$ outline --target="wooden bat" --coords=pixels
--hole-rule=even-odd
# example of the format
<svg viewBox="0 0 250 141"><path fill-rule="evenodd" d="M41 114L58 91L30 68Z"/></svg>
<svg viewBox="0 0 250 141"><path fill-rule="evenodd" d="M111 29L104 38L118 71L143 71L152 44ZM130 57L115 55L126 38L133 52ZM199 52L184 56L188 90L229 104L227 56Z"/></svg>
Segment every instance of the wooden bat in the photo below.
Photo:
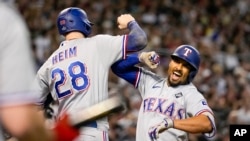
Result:
<svg viewBox="0 0 250 141"><path fill-rule="evenodd" d="M78 128L91 121L107 116L113 113L120 112L126 109L126 106L124 98L121 96L114 96L92 106L81 111L72 117L70 117L70 122L74 127Z"/></svg>

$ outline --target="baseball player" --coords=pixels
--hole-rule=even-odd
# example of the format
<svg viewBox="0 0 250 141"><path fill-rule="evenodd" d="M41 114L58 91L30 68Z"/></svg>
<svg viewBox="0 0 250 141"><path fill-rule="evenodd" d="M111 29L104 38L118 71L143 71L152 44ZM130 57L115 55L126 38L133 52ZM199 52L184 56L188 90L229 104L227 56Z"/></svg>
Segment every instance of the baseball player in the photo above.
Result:
<svg viewBox="0 0 250 141"><path fill-rule="evenodd" d="M162 78L156 74L155 74L150 71L140 67L135 67L134 65L142 62L147 64L150 68L156 68L159 63L159 56L154 52L135 54L131 55L125 60L119 61L112 65L112 71L117 75L133 85L138 89L143 99L140 109L138 118L136 138L137 141L188 141L188 133L202 133L208 137L214 137L216 130L214 116L212 111L208 105L206 100L203 96L192 83L192 81L198 71L200 60L199 52L193 47L189 45L181 45L173 52L167 73L168 74L167 78Z"/></svg>
<svg viewBox="0 0 250 141"><path fill-rule="evenodd" d="M26 25L19 12L13 4L9 1L4 1L6 2L0 0L0 16L1 20L0 25L1 36L0 41L0 52L1 56L0 63L1 67L0 74L0 118L1 126L12 136L19 141L70 141L79 135L79 131L69 125L67 115L59 122L55 126L54 130L48 129L45 124L45 120L42 113L41 115L36 104L37 100L35 93L31 87L31 85L35 76L35 68L32 56L29 33ZM0 141L5 140L2 133L0 133Z"/></svg>
<svg viewBox="0 0 250 141"><path fill-rule="evenodd" d="M57 118L60 119L63 114L67 112L70 116L74 116L78 112L90 106L98 103L108 98L108 75L110 67L115 61L125 58L127 52L131 52L138 51L146 47L147 41L147 37L145 33L130 14L123 14L117 18L118 28L123 29L129 29L129 34L113 36L102 34L90 37L93 24L88 19L87 15L84 10L76 7L69 7L60 12L57 19L57 25L59 33L65 37L65 40L61 42L59 47L40 68L37 73L36 79L39 85L38 86L40 100L42 103L50 92L53 98L53 99L59 103L58 108L58 113ZM108 127L109 129L107 118L106 118L99 119L81 127L81 134L77 140L78 141L82 140L89 141L108 141Z"/></svg>

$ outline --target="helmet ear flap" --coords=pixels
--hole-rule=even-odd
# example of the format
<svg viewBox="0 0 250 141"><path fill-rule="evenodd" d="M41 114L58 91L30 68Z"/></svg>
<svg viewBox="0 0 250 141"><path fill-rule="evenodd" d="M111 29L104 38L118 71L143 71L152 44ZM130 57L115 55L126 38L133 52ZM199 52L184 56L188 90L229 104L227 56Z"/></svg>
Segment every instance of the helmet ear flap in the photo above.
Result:
<svg viewBox="0 0 250 141"><path fill-rule="evenodd" d="M197 73L196 69L195 71L191 71L188 77L188 82L191 82L193 80Z"/></svg>
<svg viewBox="0 0 250 141"><path fill-rule="evenodd" d="M87 36L90 34L91 34L92 28L91 29L92 25L91 23L87 23L87 21L84 25L84 28L86 29L83 30L86 37Z"/></svg>

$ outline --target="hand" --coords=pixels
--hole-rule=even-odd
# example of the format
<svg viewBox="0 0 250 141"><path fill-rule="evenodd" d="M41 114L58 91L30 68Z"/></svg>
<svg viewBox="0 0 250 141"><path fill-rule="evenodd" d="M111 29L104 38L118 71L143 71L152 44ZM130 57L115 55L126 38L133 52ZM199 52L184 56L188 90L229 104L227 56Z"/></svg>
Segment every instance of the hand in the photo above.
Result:
<svg viewBox="0 0 250 141"><path fill-rule="evenodd" d="M170 128L173 128L174 124L173 125L173 120L168 118L164 118L162 122L158 124L157 125L150 128L148 133L150 138L152 141L156 140L159 136L159 133L164 132L162 131L166 130Z"/></svg>
<svg viewBox="0 0 250 141"><path fill-rule="evenodd" d="M134 17L129 14L124 14L120 15L117 19L118 27L120 29L126 29L128 27L128 23L135 20Z"/></svg>
<svg viewBox="0 0 250 141"><path fill-rule="evenodd" d="M71 141L75 139L80 133L78 129L70 125L69 120L69 116L66 114L65 114L62 119L57 122L54 129L53 128L56 138L55 136L56 140L57 141Z"/></svg>
<svg viewBox="0 0 250 141"><path fill-rule="evenodd" d="M160 62L160 58L158 54L156 52L152 51L150 52L142 52L139 56L140 63L141 62L145 64L150 68L153 69L157 68L157 66L158 66Z"/></svg>

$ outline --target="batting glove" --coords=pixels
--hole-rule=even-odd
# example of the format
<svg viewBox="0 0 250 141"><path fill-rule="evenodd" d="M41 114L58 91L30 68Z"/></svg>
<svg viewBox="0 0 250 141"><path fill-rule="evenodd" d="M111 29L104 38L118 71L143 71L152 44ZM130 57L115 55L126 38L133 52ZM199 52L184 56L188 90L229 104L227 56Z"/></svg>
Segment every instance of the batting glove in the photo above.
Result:
<svg viewBox="0 0 250 141"><path fill-rule="evenodd" d="M152 51L150 52L143 52L139 54L139 61L147 65L149 68L154 69L158 67L156 66L158 66L160 62L160 58L159 56L156 52Z"/></svg>
<svg viewBox="0 0 250 141"><path fill-rule="evenodd" d="M62 119L57 122L54 129L53 128L56 138L56 140L54 141L72 141L79 136L80 133L78 129L70 125L69 120L69 116L66 114L65 114Z"/></svg>
<svg viewBox="0 0 250 141"><path fill-rule="evenodd" d="M170 128L173 128L174 124L173 125L173 120L168 118L164 118L162 122L158 124L157 125L150 128L148 133L150 138L152 141L156 140L159 136L159 133L164 132L162 131L166 130Z"/></svg>

